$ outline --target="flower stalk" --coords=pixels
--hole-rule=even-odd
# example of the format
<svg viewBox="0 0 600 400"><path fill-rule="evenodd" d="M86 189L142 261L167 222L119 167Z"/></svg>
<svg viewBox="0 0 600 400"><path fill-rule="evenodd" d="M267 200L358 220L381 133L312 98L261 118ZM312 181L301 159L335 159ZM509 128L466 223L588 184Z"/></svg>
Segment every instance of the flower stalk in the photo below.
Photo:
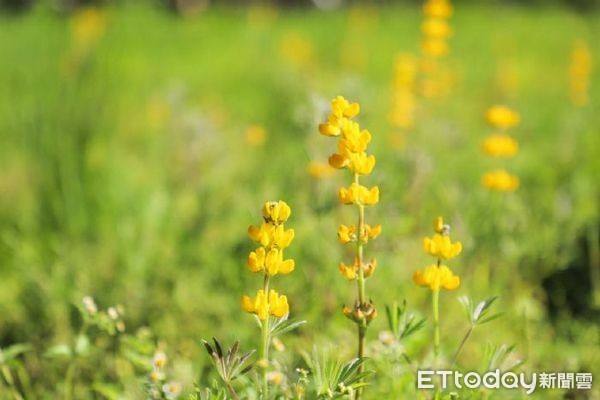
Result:
<svg viewBox="0 0 600 400"><path fill-rule="evenodd" d="M366 261L364 255L364 248L368 241L378 236L382 230L380 225L372 227L365 222L365 207L377 204L379 200L379 187L368 188L362 185L360 179L361 175L370 175L376 163L375 157L366 153L368 143L372 140L369 131L360 129L359 124L352 120L360 111L359 103L351 103L343 97L339 96L331 101L331 112L326 122L319 126L319 130L324 136L339 137L338 152L331 155L328 160L330 165L337 169L347 169L351 171L353 179L350 187L341 187L338 194L341 204L355 205L357 212L357 225L340 225L338 232L339 241L343 244L354 244L355 251L354 262L348 266L342 261L339 266L339 270L347 280L356 281L356 299L352 308L343 306L343 314L357 325L357 356L360 360L364 357L366 336L369 323L376 317L377 312L372 302L366 298L366 281L372 274L376 266L376 260ZM361 394L360 388L355 394L354 399L359 399ZM359 373L363 371L362 363L359 365Z"/></svg>

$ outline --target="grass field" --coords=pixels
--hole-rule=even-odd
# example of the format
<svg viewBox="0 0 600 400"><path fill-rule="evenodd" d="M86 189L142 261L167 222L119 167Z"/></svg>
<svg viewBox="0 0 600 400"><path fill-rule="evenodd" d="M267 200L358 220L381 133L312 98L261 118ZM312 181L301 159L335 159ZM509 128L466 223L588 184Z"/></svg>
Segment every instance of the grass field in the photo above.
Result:
<svg viewBox="0 0 600 400"><path fill-rule="evenodd" d="M486 369L486 346L515 345L505 364L524 359L519 372L591 372L600 380L599 278L600 68L590 70L587 105L576 105L570 100L572 53L575 43L585 43L594 61L599 53L600 15L579 15L567 9L458 5L450 20L454 33L449 39L450 54L443 58L445 94L432 98L418 95L414 128L400 130L390 122L395 60L399 53L419 53L421 9L408 7L354 8L328 12L306 9L210 9L194 16L178 17L151 7L126 6L60 16L42 8L20 16L0 15L0 348L20 355L1 359L0 399L152 398L148 377L155 348L168 354L168 377L182 383L184 396L217 380L200 340L215 336L228 345L239 339L243 349L259 348L260 334L252 318L239 307L240 296L253 292L263 281L246 270L247 253L256 247L247 236L248 225L260 223L263 202L282 199L292 207L287 225L296 231L288 253L297 263L292 275L275 279L277 288L288 296L292 317L308 323L282 338L287 350L272 353L291 385L296 368L307 368L299 353L330 349L345 362L355 356L355 326L341 313L342 304L353 304L355 287L338 274L338 262L353 257L337 240L338 224L354 220L354 211L337 201L338 188L351 183L344 171L314 170L336 149L333 141L318 133L333 97L342 95L361 104L359 122L373 133L369 151L378 161L366 184L380 186L380 204L365 211L370 224L382 223L383 232L365 251L379 261L376 272L367 282L367 289L380 314L367 329L366 368L375 372L362 396L367 399L415 399L430 396L416 390L409 365L398 355L405 351L417 366L432 366L430 292L413 284L413 273L431 262L422 249L422 238L431 234L431 221L440 214L452 225L452 239L461 241L465 249L449 265L461 279L460 289L441 293L441 364L448 364L469 326L457 298L467 294L477 301L499 295L492 308L503 316L474 330L457 362L461 371ZM509 130L519 143L519 155L510 160L492 160L481 152L481 142L493 131L483 119L487 108L504 103L520 113L520 124ZM379 341L379 333L388 329L383 305L404 301L415 315L428 318L424 327L392 351ZM502 165L520 178L519 190L507 193L490 192L480 185L483 173ZM114 321L87 318L80 299L91 295L101 310L120 304L124 310ZM533 398L599 399L598 382L588 391L538 390ZM461 400L527 398L523 391L468 391L457 394ZM251 399L251 373L234 384Z"/></svg>

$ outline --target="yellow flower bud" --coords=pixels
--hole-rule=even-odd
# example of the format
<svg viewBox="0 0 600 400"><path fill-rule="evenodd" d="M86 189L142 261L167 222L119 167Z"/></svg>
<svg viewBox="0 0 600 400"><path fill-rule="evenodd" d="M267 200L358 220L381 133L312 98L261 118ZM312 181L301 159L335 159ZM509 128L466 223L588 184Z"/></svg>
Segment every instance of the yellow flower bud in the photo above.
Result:
<svg viewBox="0 0 600 400"><path fill-rule="evenodd" d="M291 213L291 209L286 202L282 201L269 201L264 204L262 212L263 216L266 221L272 222L276 224L280 224L285 222L290 217Z"/></svg>

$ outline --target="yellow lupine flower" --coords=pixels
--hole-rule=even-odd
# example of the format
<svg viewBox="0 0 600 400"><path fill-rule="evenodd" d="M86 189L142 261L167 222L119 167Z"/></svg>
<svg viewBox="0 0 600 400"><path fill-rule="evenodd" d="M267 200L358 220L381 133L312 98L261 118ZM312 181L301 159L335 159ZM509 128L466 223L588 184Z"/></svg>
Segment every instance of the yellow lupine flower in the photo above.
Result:
<svg viewBox="0 0 600 400"><path fill-rule="evenodd" d="M256 314L260 320L264 320L270 315L280 318L289 313L289 307L286 295L280 295L274 290L270 290L268 298L263 289L257 291L256 297L252 298L248 296L242 296L241 303L242 309L249 313Z"/></svg>
<svg viewBox="0 0 600 400"><path fill-rule="evenodd" d="M290 217L291 213L291 209L287 203L283 201L269 201L264 204L262 211L263 216L265 220L274 222L276 224L280 224L285 222Z"/></svg>
<svg viewBox="0 0 600 400"><path fill-rule="evenodd" d="M449 236L437 233L431 238L427 237L423 238L423 245L424 251L433 256L438 258L447 260L455 257L461 253L462 249L462 245L460 242L456 242L452 243Z"/></svg>
<svg viewBox="0 0 600 400"><path fill-rule="evenodd" d="M416 271L413 276L413 281L420 286L428 287L433 291L439 291L440 289L453 290L458 288L460 284L460 278L452 273L452 272L447 266L443 265L438 266L433 264L426 267L424 271Z"/></svg>
<svg viewBox="0 0 600 400"><path fill-rule="evenodd" d="M293 271L295 266L295 263L293 259L283 260L283 252L280 250L275 248L270 250L267 254L265 258L265 267L268 274L272 276L278 274L287 274Z"/></svg>
<svg viewBox="0 0 600 400"><path fill-rule="evenodd" d="M252 298L248 296L243 296L241 300L241 305L243 310L249 313L256 314L260 320L265 320L269 313L269 306L267 297L263 289L258 290L256 297Z"/></svg>
<svg viewBox="0 0 600 400"><path fill-rule="evenodd" d="M251 272L259 272L264 270L265 265L266 251L264 247L260 247L255 250L248 255L247 265Z"/></svg>
<svg viewBox="0 0 600 400"><path fill-rule="evenodd" d="M518 151L519 147L517 141L510 136L505 134L496 134L492 135L485 139L482 145L483 150L486 154L490 156L501 157L511 157L515 155Z"/></svg>
<svg viewBox="0 0 600 400"><path fill-rule="evenodd" d="M341 243L348 243L356 240L356 227L353 225L347 226L343 224L342 223L338 229L338 238Z"/></svg>
<svg viewBox="0 0 600 400"><path fill-rule="evenodd" d="M429 37L433 38L446 39L451 35L452 31L448 23L444 19L432 18L428 18L422 23L421 28L423 34Z"/></svg>
<svg viewBox="0 0 600 400"><path fill-rule="evenodd" d="M449 18L452 14L453 10L452 6L449 1L445 0L429 0L424 4L423 9L425 16L435 18Z"/></svg>
<svg viewBox="0 0 600 400"><path fill-rule="evenodd" d="M366 188L366 187L356 183L352 183L348 188L341 187L338 194L340 201L344 204L358 204L367 206L377 204L379 200L379 189L376 185L370 189Z"/></svg>
<svg viewBox="0 0 600 400"><path fill-rule="evenodd" d="M341 262L339 264L339 269L342 274L345 278L349 280L353 280L357 278L357 272L354 265L346 265L345 263Z"/></svg>
<svg viewBox="0 0 600 400"><path fill-rule="evenodd" d="M485 116L487 123L492 126L498 128L505 129L510 128L515 126L519 123L520 119L519 114L513 110L506 106L500 105L495 105L488 109Z"/></svg>
<svg viewBox="0 0 600 400"><path fill-rule="evenodd" d="M338 238L342 244L357 240L357 229L355 225L346 226L342 223L338 229ZM365 243L370 239L374 239L380 234L382 229L380 224L372 227L366 223L363 232L361 236L361 240Z"/></svg>
<svg viewBox="0 0 600 400"><path fill-rule="evenodd" d="M331 101L331 112L326 123L319 125L319 130L321 134L328 136L339 136L342 132L342 126L346 123L348 118L352 118L359 114L360 108L359 103L351 103L342 96L338 96Z"/></svg>
<svg viewBox="0 0 600 400"><path fill-rule="evenodd" d="M334 154L330 156L328 160L331 167L339 169L346 168L360 175L367 175L371 173L375 165L376 160L374 156L372 155L367 156L365 152L359 153L352 153L350 152L346 154Z"/></svg>
<svg viewBox="0 0 600 400"><path fill-rule="evenodd" d="M341 117L352 118L359 114L360 110L360 106L357 102L351 103L346 99L342 96L338 96L331 101L331 106L332 114Z"/></svg>
<svg viewBox="0 0 600 400"><path fill-rule="evenodd" d="M251 239L265 247L276 246L281 249L289 247L295 235L294 229L285 230L282 224L275 226L265 221L260 227L253 226L253 225L248 228L248 234Z"/></svg>
<svg viewBox="0 0 600 400"><path fill-rule="evenodd" d="M280 318L288 314L289 312L289 307L286 295L279 295L275 290L271 290L269 294L269 313L274 316Z"/></svg>
<svg viewBox="0 0 600 400"><path fill-rule="evenodd" d="M258 272L265 271L272 276L278 274L287 274L293 271L295 266L294 260L292 259L283 260L283 252L275 247L267 252L264 248L260 247L255 251L249 254L247 265L251 272Z"/></svg>
<svg viewBox="0 0 600 400"><path fill-rule="evenodd" d="M506 192L510 191L514 191L518 188L520 183L518 177L512 175L505 170L501 169L493 171L487 173L483 176L482 181L483 186L490 190Z"/></svg>

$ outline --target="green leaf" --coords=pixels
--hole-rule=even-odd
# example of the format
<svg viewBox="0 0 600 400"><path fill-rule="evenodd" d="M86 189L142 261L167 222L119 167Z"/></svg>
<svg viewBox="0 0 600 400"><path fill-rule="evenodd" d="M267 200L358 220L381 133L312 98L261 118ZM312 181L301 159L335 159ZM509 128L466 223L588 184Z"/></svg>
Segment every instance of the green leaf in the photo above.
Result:
<svg viewBox="0 0 600 400"><path fill-rule="evenodd" d="M52 358L71 357L72 353L71 349L68 345L64 344L61 344L50 347L44 354L45 357Z"/></svg>

